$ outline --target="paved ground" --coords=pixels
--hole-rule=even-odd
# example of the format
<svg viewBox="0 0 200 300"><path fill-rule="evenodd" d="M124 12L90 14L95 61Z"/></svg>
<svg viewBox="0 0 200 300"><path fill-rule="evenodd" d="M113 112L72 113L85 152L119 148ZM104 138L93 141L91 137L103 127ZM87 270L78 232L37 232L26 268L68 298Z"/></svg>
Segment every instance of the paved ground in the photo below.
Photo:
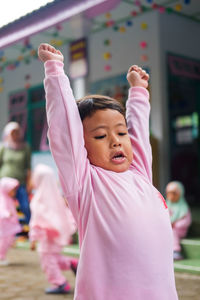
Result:
<svg viewBox="0 0 200 300"><path fill-rule="evenodd" d="M6 267L0 267L0 300L63 300L61 299L69 300L73 300L73 294L67 295L44 295L44 288L48 286L48 284L40 268L38 260L37 252L32 252L28 250L18 249L14 248L9 251L8 258L11 264ZM182 273L176 273L176 280L177 288L179 296L179 300L200 300L200 276L190 275ZM75 279L73 273L69 271L65 272L66 276L70 283L73 288ZM127 300L126 298L121 300Z"/></svg>
<svg viewBox="0 0 200 300"><path fill-rule="evenodd" d="M73 300L73 294L67 295L45 295L44 289L49 286L40 267L38 259L37 252L15 248L10 250L9 253L8 258L10 262L10 265L5 267L0 266L0 300L63 300L61 299L69 300ZM73 289L74 287L74 274L70 271L65 272L66 276Z"/></svg>

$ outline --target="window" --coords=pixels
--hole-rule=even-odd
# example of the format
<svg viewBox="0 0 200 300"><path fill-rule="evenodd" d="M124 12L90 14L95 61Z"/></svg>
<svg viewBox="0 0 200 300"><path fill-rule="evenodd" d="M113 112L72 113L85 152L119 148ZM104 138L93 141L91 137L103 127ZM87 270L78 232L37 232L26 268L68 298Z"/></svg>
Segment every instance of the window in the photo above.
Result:
<svg viewBox="0 0 200 300"><path fill-rule="evenodd" d="M10 96L9 105L9 120L15 121L19 122L22 127L25 139L28 141L31 147L33 152L40 151L48 151L49 147L47 137L47 123L45 105L45 93L43 85L38 85L40 86L32 87L27 90L15 93Z"/></svg>

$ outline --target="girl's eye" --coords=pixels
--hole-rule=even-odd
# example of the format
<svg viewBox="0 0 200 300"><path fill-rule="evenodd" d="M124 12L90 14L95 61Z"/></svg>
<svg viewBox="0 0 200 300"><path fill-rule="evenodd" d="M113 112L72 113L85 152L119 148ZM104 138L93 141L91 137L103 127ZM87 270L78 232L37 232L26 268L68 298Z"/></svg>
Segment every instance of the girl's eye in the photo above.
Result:
<svg viewBox="0 0 200 300"><path fill-rule="evenodd" d="M93 138L98 139L104 139L102 138L106 137L106 135L102 135L100 136L96 136Z"/></svg>
<svg viewBox="0 0 200 300"><path fill-rule="evenodd" d="M121 132L117 134L120 136L121 136L128 135L126 134L128 133L124 132L125 133Z"/></svg>

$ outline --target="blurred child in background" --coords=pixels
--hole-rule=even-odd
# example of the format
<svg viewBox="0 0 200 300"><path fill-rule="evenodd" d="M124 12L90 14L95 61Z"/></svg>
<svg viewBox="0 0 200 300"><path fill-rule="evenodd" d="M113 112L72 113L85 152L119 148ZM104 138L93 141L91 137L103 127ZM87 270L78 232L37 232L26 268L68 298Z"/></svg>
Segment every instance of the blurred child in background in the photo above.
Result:
<svg viewBox="0 0 200 300"><path fill-rule="evenodd" d="M183 184L177 181L173 181L169 183L168 184L166 188L166 196L167 200L166 200L170 215L174 239L174 260L179 260L183 259L183 257L181 253L181 247L180 243L181 239L185 237L187 234L188 229L191 223L191 215L189 207L185 199L184 194L184 188Z"/></svg>
<svg viewBox="0 0 200 300"><path fill-rule="evenodd" d="M21 231L21 227L18 221L18 218L15 205L14 198L19 185L19 181L16 179L7 177L3 177L5 178L0 179L0 265L7 265L8 263L6 259L6 255L9 249L12 245L15 239L16 232L17 233Z"/></svg>
<svg viewBox="0 0 200 300"><path fill-rule="evenodd" d="M75 274L76 272L78 260L61 255L62 248L69 243L71 236L76 231L76 226L71 213L62 197L57 184L57 180L52 169L46 165L40 164L36 166L36 167L33 173L32 182L35 192L31 201L31 212L30 231L31 249L34 250L36 241L39 241L39 245L38 250L42 269L46 275L48 282L53 286L45 291L48 294L65 294L70 292L71 288L65 277L62 273L62 270L67 270L71 269Z"/></svg>

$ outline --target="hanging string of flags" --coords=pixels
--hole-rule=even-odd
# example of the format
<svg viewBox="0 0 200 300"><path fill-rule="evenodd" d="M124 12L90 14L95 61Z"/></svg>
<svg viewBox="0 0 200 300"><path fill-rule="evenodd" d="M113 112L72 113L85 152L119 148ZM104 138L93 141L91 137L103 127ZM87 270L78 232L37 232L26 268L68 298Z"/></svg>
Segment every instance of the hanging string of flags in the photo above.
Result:
<svg viewBox="0 0 200 300"><path fill-rule="evenodd" d="M115 31L123 34L127 32L127 28L134 25L134 17L146 12L153 10L163 13L181 12L184 6L191 4L191 0L182 0L178 3L170 7L166 7L162 5L157 4L156 1L150 0L146 0L147 6L146 6L139 0L131 1L133 0L125 1L134 6L134 10L131 10L128 16L122 19L116 20L112 19L112 15L109 11L105 15L105 21L99 25L97 29L92 30L92 32L103 30L108 28L112 28ZM37 51L31 43L30 39L28 38L23 41L21 46L19 46L19 55L15 59L11 59L7 58L6 54L6 50L0 50L0 73L6 70L13 71L23 63L27 65L34 59L37 59ZM58 23L55 27L54 33L50 34L50 38L49 43L59 48L60 47L71 42L74 39L70 38L66 39L67 38L61 36L60 33L63 29L63 25ZM103 54L103 58L107 61L111 60L112 55L108 50ZM147 49L147 42L143 40L140 44L140 48L143 50ZM148 24L144 21L141 25L141 30L148 30ZM148 60L147 55L142 54L141 59L144 61ZM111 70L111 67L106 66L106 70Z"/></svg>

